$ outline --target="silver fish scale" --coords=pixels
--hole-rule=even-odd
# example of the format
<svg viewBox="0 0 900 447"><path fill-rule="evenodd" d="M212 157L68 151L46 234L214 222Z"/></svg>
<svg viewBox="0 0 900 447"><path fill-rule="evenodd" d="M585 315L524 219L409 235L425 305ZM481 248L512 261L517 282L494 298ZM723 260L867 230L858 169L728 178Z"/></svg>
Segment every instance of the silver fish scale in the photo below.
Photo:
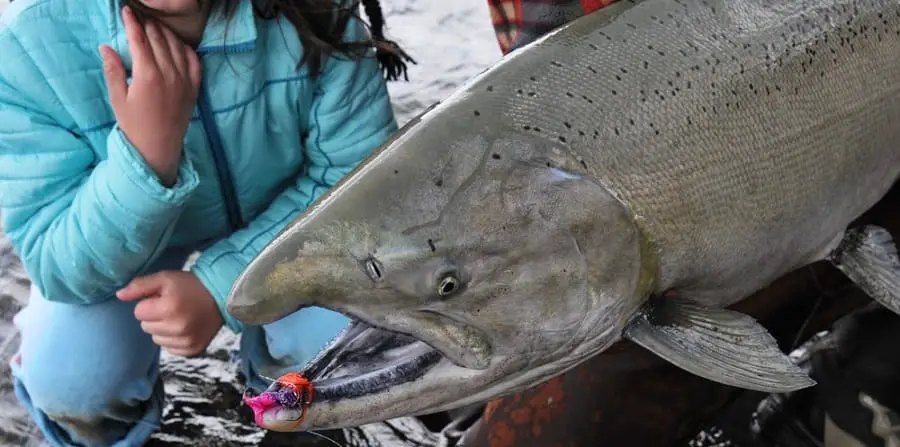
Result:
<svg viewBox="0 0 900 447"><path fill-rule="evenodd" d="M897 178L900 165L900 3L895 0L796 0L779 2L760 0L648 0L640 2L619 2L569 26L571 33L550 35L536 50L509 59L502 76L489 73L471 86L485 101L475 101L484 109L503 114L513 131L559 143L584 160L588 171L629 206L656 245L661 257L661 288L676 287L709 304L727 305L762 287L780 274L816 259L847 223L877 201Z"/></svg>

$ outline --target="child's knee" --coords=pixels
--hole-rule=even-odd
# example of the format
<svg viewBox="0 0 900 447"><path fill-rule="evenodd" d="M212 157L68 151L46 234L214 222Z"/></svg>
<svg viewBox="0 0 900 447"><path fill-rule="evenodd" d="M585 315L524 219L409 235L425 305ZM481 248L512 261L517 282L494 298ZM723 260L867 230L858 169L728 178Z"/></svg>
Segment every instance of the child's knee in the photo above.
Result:
<svg viewBox="0 0 900 447"><path fill-rule="evenodd" d="M138 357L121 357L114 359L99 353L95 356L75 358L66 354L65 342L47 342L21 352L21 365L14 369L19 389L26 397L27 406L35 417L44 417L64 430L73 438L90 445L108 445L115 440L124 439L138 421L151 419L156 420L161 416L161 403L154 402L161 399L162 387L157 383L158 368L154 367L140 371L132 366L137 363L146 363L146 359Z"/></svg>
<svg viewBox="0 0 900 447"><path fill-rule="evenodd" d="M64 368L56 368L43 362L24 364L17 377L29 396L33 406L50 416L82 417L88 419L106 414L129 400L129 395L136 396L135 389L143 386L142 382L147 382L149 377L129 376L127 368L115 368L99 359L85 359L84 362L75 363L70 361Z"/></svg>
<svg viewBox="0 0 900 447"><path fill-rule="evenodd" d="M145 401L129 402L122 397L127 395L127 389L134 386L134 382L120 375L118 380L108 380L115 375L104 374L95 367L85 368L80 367L56 375L53 371L37 369L27 374L16 368L16 393L39 425L50 431L44 433L56 439L60 436L76 441L80 445L110 445L126 438L138 421L145 420L157 421L161 415L161 395L156 395ZM101 376L105 379L91 384L86 379L98 380ZM157 392L161 393L162 386L157 386Z"/></svg>
<svg viewBox="0 0 900 447"><path fill-rule="evenodd" d="M49 415L85 418L120 411L124 407L138 407L152 396L157 378L159 350L132 315L133 307L126 303L114 301L88 306L74 306L43 301L38 296L38 301L32 300L22 313L33 312L34 318L25 317L19 322L22 338L19 354L21 364L15 369L16 377L27 392L34 407Z"/></svg>

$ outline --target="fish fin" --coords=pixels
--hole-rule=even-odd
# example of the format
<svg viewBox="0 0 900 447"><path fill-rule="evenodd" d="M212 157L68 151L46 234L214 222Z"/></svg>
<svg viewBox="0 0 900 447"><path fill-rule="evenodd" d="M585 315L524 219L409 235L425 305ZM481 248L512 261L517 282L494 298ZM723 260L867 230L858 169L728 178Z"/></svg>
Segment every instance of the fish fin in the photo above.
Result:
<svg viewBox="0 0 900 447"><path fill-rule="evenodd" d="M749 316L726 309L708 308L677 298L667 298L647 306L647 310L635 316L626 328L625 337L675 365L695 375L720 383L741 388L767 392L789 392L816 385L815 381L780 350L774 337L761 325Z"/></svg>
<svg viewBox="0 0 900 447"><path fill-rule="evenodd" d="M858 229L848 229L840 243L829 255L827 259L875 301L894 312L900 315L900 261L895 244L891 235L886 229L873 225L869 225Z"/></svg>

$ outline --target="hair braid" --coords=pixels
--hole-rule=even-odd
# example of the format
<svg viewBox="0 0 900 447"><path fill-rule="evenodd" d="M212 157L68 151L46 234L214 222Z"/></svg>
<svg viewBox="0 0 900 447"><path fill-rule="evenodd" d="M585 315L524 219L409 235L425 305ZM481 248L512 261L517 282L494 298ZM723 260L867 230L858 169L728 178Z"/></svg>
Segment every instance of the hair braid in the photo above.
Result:
<svg viewBox="0 0 900 447"><path fill-rule="evenodd" d="M407 66L406 62L416 63L396 42L386 39L384 35L385 20L379 0L361 0L366 14L370 21L370 28L375 45L378 59L385 73L385 77L389 80L397 80L401 73L408 82Z"/></svg>

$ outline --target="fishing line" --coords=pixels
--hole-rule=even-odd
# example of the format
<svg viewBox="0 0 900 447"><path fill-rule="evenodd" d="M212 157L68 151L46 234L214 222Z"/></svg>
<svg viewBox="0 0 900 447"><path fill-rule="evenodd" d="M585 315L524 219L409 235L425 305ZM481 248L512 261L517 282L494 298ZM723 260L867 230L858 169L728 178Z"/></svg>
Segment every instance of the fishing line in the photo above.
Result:
<svg viewBox="0 0 900 447"><path fill-rule="evenodd" d="M306 431L308 432L304 432L318 437L327 441L339 447L345 447L337 442L337 441L322 434L318 433L314 431Z"/></svg>

